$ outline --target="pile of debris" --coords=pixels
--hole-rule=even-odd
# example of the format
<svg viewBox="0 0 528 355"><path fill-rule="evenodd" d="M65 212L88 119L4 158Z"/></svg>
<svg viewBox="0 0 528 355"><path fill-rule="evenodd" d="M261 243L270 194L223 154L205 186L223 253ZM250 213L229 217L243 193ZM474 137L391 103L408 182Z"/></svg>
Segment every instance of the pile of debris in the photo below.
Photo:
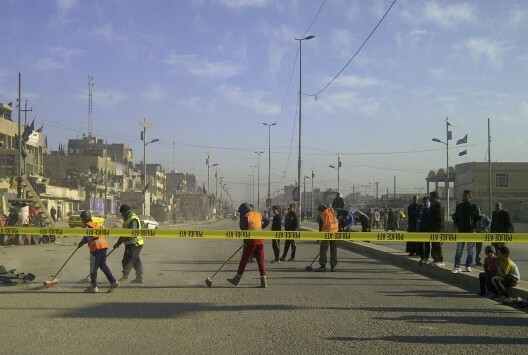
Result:
<svg viewBox="0 0 528 355"><path fill-rule="evenodd" d="M24 284L32 281L35 279L35 275L30 273L16 273L16 269L8 270L2 265L0 265L0 283L6 285L13 285Z"/></svg>

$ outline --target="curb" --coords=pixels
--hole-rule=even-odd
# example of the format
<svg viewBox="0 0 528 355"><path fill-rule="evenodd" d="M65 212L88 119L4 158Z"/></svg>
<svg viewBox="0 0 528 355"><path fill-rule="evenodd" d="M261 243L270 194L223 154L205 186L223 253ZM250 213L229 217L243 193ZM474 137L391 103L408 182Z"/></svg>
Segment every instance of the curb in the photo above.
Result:
<svg viewBox="0 0 528 355"><path fill-rule="evenodd" d="M457 286L470 292L478 293L480 288L479 283L478 272L464 272L455 274L451 272L452 264L446 262L446 267L439 267L431 265L420 265L418 260L409 258L406 253L391 248L364 242L356 242L338 241L338 246L343 249L360 253L360 254L367 255L379 260L386 261L394 265L413 272L450 284ZM528 282L521 281L516 287L510 289L509 296L513 298L519 297L524 300L528 300Z"/></svg>

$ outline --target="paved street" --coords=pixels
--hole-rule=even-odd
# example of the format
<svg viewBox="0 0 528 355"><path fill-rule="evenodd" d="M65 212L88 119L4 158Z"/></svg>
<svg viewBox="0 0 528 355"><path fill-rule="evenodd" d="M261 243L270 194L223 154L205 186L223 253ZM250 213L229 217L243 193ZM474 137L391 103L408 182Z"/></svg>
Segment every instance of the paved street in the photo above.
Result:
<svg viewBox="0 0 528 355"><path fill-rule="evenodd" d="M205 281L240 245L241 241L213 240L147 239L142 255L146 281L144 285L128 284L111 293L85 294L81 291L88 285L78 282L88 274L89 259L87 246L78 251L58 278L61 283L45 291L37 287L53 275L73 251L78 238L63 238L60 244L0 248L0 264L38 275L33 285L0 287L2 316L1 321L4 342L0 353L87 354L116 353L178 353L232 354L237 353L331 353L390 354L397 353L420 354L430 353L455 354L489 353L491 346L498 343L503 353L521 354L526 352L527 313L475 295L461 289L349 251L339 250L338 272L317 273L304 270L318 252L318 245L312 242L299 243L296 261L267 265L269 270L269 288L260 290L256 264L249 264L239 287L233 287L224 280L235 272L238 261L238 255L213 280L213 288L206 288ZM231 220L191 228L236 229L236 223ZM121 249L109 257L110 268L119 277ZM267 261L271 259L271 244L266 242ZM105 280L99 284L103 292L108 285Z"/></svg>

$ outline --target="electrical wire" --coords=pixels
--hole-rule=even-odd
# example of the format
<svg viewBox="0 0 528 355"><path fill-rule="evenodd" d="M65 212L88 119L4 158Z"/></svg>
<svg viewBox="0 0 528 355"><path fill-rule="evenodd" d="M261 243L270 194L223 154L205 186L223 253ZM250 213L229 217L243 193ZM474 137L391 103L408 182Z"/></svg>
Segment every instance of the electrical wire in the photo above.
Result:
<svg viewBox="0 0 528 355"><path fill-rule="evenodd" d="M314 94L303 94L306 96L316 96L316 97L332 84L347 67L352 61L359 53L366 44L377 29L388 14L396 2L398 0L394 0L388 9L368 36L363 43L346 64L334 77L334 78L329 81L323 88L316 93Z"/></svg>

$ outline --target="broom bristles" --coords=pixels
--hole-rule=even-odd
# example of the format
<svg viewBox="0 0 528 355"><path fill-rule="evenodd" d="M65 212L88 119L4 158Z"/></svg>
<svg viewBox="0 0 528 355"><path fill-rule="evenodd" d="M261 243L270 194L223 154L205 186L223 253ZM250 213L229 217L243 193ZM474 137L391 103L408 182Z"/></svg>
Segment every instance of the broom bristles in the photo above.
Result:
<svg viewBox="0 0 528 355"><path fill-rule="evenodd" d="M44 288L49 288L55 286L57 283L58 285L59 280L58 279L54 279L50 281L45 281L43 287Z"/></svg>

